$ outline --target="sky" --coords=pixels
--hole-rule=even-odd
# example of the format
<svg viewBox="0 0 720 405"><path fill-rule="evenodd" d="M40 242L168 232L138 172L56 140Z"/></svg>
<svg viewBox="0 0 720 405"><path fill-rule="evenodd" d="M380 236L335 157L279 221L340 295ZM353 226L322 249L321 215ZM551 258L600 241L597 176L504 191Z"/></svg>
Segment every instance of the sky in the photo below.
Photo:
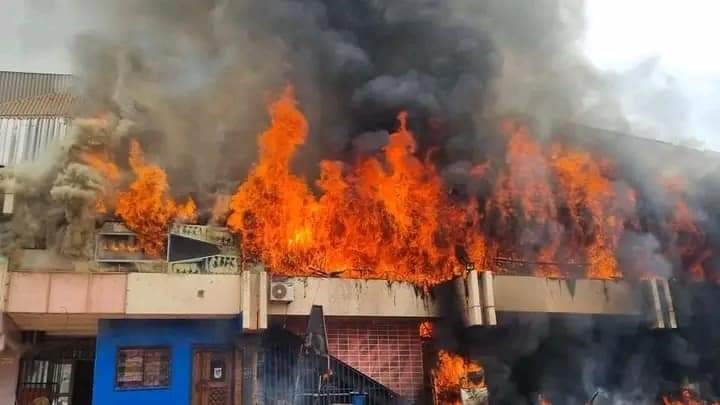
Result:
<svg viewBox="0 0 720 405"><path fill-rule="evenodd" d="M673 142L700 141L702 147L720 150L720 53L716 44L720 34L720 25L715 22L720 12L720 0L587 0L587 33L581 44L591 62L600 70L615 77L620 100L632 125L633 132ZM75 8L79 2L72 0L0 0L0 69L64 73L72 71L67 47L75 34L85 29L93 22L80 20ZM657 124L666 121L667 125Z"/></svg>
<svg viewBox="0 0 720 405"><path fill-rule="evenodd" d="M662 134L665 128L653 128L656 137L673 142L696 138L708 149L720 150L720 55L717 44L720 33L717 17L720 13L720 0L588 0L586 36L583 45L588 58L600 69L619 74L625 78L619 92L627 113L639 123L644 120L661 123L669 111L677 111L677 117L668 125L678 131L674 134Z"/></svg>

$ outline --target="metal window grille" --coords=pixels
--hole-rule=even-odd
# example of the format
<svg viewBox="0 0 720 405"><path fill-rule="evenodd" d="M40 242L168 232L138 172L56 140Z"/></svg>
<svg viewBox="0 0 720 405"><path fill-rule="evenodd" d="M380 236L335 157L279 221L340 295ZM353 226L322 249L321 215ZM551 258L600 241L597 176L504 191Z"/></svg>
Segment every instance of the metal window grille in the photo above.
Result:
<svg viewBox="0 0 720 405"><path fill-rule="evenodd" d="M402 404L407 403L402 397L387 387L336 358L330 356L329 363L332 374L327 378L322 376L328 363L327 359L317 355L300 356L300 338L287 331L271 333L265 340L262 362L257 366L261 369L260 377L265 404L303 404L324 405L342 403L352 403L352 395L365 394L367 405Z"/></svg>
<svg viewBox="0 0 720 405"><path fill-rule="evenodd" d="M165 387L169 385L170 379L170 352L169 348L148 347L144 348L119 348L117 356L116 387L121 389L126 388L153 387Z"/></svg>
<svg viewBox="0 0 720 405"><path fill-rule="evenodd" d="M72 342L63 341L42 343L36 346L21 360L20 364L17 387L17 405L29 405L38 398L46 398L51 405L72 405L72 394L73 380L77 361L92 361L94 357L94 340L77 340Z"/></svg>

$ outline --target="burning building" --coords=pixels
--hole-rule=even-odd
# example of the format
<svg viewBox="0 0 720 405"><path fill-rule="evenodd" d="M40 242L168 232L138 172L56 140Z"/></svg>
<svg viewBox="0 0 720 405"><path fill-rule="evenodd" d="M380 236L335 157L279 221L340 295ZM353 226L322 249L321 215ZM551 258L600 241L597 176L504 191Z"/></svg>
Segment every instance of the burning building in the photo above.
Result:
<svg viewBox="0 0 720 405"><path fill-rule="evenodd" d="M716 155L574 124L609 114L612 124L623 116L587 107L613 105L571 44L579 32L582 7L543 0L543 7L489 0L481 2L299 2L274 0L260 3L131 1L121 7L102 1L86 10L105 24L107 35L81 35L73 49L79 71L72 96L34 84L38 94L12 89L0 109L0 146L3 211L0 240L4 256L0 294L2 373L13 378L5 396L24 404L43 397L52 403L200 403L204 404L313 403L548 403L656 403L690 377L706 397L719 394L714 351L718 339L713 320L717 280ZM34 121L39 117L65 123L62 137Z"/></svg>

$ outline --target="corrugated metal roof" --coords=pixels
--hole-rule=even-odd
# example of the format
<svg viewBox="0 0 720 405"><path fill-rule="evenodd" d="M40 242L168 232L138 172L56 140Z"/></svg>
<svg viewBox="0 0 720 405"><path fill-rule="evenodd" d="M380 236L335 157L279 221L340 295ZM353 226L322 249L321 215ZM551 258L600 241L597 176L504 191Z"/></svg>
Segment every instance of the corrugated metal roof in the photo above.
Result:
<svg viewBox="0 0 720 405"><path fill-rule="evenodd" d="M0 165L6 166L36 160L53 144L64 138L70 130L71 118L47 116L49 117L0 117Z"/></svg>
<svg viewBox="0 0 720 405"><path fill-rule="evenodd" d="M50 116L69 117L73 115L73 110L76 104L77 99L69 93L52 93L23 99L0 103L0 117L43 117Z"/></svg>
<svg viewBox="0 0 720 405"><path fill-rule="evenodd" d="M74 79L73 75L64 74L0 71L0 103L6 102L12 100L23 99L37 96L49 93L67 93L73 85Z"/></svg>

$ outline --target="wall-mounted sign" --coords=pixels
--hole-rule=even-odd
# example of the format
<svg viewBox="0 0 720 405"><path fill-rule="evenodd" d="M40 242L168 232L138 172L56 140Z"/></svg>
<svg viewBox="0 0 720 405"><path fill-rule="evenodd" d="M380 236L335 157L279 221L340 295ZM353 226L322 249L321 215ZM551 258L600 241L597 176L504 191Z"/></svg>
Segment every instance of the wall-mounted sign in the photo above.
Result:
<svg viewBox="0 0 720 405"><path fill-rule="evenodd" d="M225 362L221 359L213 359L210 363L211 371L211 375L213 380L223 380L224 376Z"/></svg>

